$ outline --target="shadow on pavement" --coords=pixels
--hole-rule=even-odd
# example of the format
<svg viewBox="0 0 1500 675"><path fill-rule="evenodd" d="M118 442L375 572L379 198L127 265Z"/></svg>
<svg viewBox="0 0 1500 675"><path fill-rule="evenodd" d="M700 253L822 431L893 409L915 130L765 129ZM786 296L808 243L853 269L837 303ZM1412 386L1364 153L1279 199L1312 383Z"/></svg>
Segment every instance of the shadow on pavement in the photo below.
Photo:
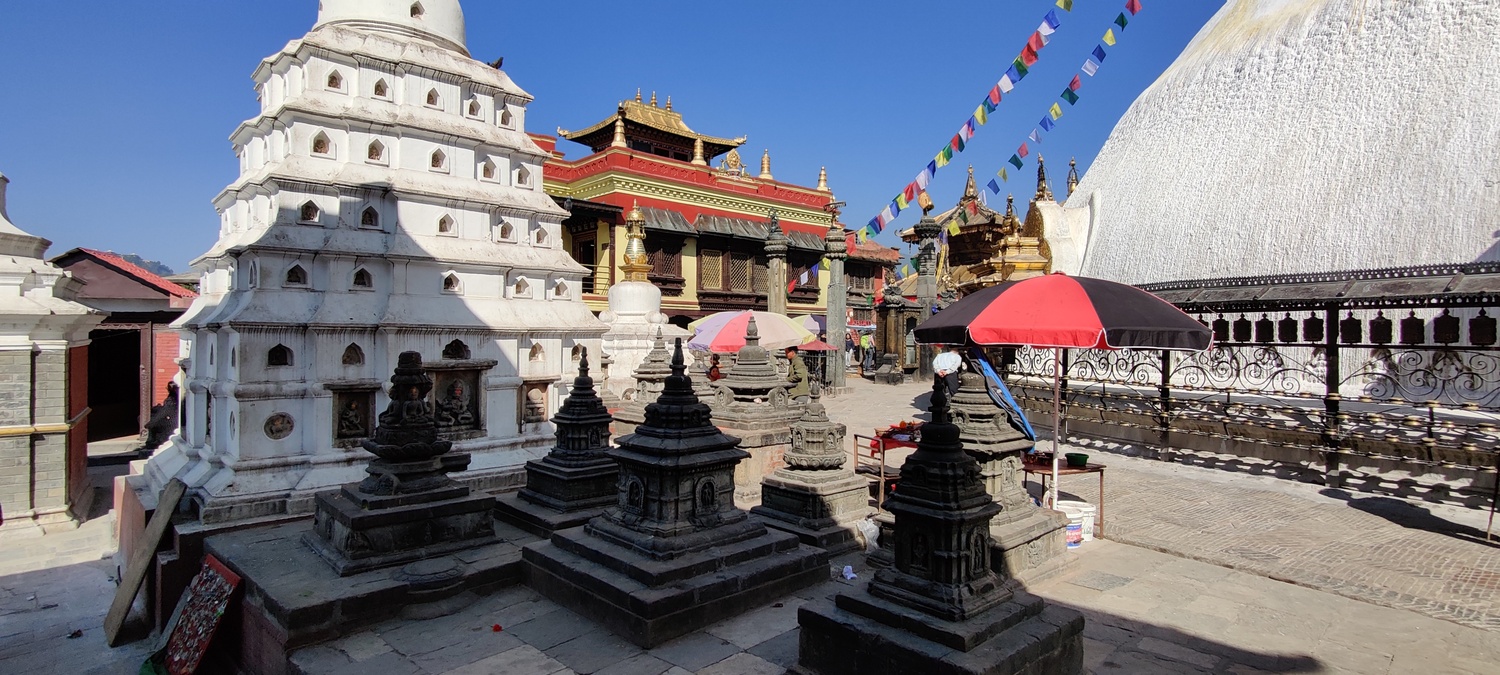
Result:
<svg viewBox="0 0 1500 675"><path fill-rule="evenodd" d="M1484 530L1456 523L1435 515L1429 510L1405 500L1381 496L1358 497L1345 490L1330 488L1321 490L1319 494L1346 502L1351 508L1380 517L1394 524L1411 529L1416 529L1449 536L1453 538L1500 549L1500 541L1486 540Z"/></svg>

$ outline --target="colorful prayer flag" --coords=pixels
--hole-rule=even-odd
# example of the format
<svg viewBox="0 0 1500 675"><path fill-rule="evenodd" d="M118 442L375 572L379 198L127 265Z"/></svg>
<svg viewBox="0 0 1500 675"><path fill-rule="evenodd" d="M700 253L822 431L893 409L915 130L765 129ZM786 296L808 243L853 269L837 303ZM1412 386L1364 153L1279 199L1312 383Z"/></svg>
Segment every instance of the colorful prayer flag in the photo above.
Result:
<svg viewBox="0 0 1500 675"><path fill-rule="evenodd" d="M1071 11L1073 6L1073 0L1057 0L1056 5L1061 8L1065 11Z"/></svg>
<svg viewBox="0 0 1500 675"><path fill-rule="evenodd" d="M1002 93L998 85L993 87L988 94L988 100L992 105L997 106L1001 101L1001 97ZM991 106L990 111L995 110Z"/></svg>
<svg viewBox="0 0 1500 675"><path fill-rule="evenodd" d="M1051 131L1055 126L1053 119L1047 116L1045 116L1039 120L1039 124L1044 131Z"/></svg>
<svg viewBox="0 0 1500 675"><path fill-rule="evenodd" d="M893 202L888 206L891 210L892 219L898 216L903 209L900 205L895 203L893 199Z"/></svg>
<svg viewBox="0 0 1500 675"><path fill-rule="evenodd" d="M1081 88L1081 78L1077 75L1075 75L1068 85L1068 88L1073 91L1076 91Z"/></svg>
<svg viewBox="0 0 1500 675"><path fill-rule="evenodd" d="M1019 147L1016 153L1019 157L1023 158L1029 156L1029 149L1026 143L1022 143Z"/></svg>
<svg viewBox="0 0 1500 675"><path fill-rule="evenodd" d="M1116 45L1116 39L1112 29L1108 29L1104 35L1102 39L1103 43L1106 45L1112 46Z"/></svg>
<svg viewBox="0 0 1500 675"><path fill-rule="evenodd" d="M1008 161L1018 169L1023 168L1023 162L1019 156L1013 154L1011 158Z"/></svg>
<svg viewBox="0 0 1500 675"><path fill-rule="evenodd" d="M1019 58L1024 66L1028 67L1035 64L1039 57L1038 53L1029 43L1022 50Z"/></svg>
<svg viewBox="0 0 1500 675"><path fill-rule="evenodd" d="M1128 21L1126 18L1125 14L1122 13L1117 16L1114 23L1119 26L1122 30L1126 28Z"/></svg>
<svg viewBox="0 0 1500 675"><path fill-rule="evenodd" d="M797 285L797 280L793 280L788 283L787 292L792 293L795 289Z"/></svg>
<svg viewBox="0 0 1500 675"><path fill-rule="evenodd" d="M886 207L879 216L880 227L881 229L895 219L892 212L893 204Z"/></svg>
<svg viewBox="0 0 1500 675"><path fill-rule="evenodd" d="M1027 40L1026 47L1031 49L1034 55L1037 53L1046 46L1046 41L1044 36L1039 32L1034 32Z"/></svg>
<svg viewBox="0 0 1500 675"><path fill-rule="evenodd" d="M907 184L903 191L904 196L908 202L915 201L917 197L916 196L918 190L916 182L912 182Z"/></svg>
<svg viewBox="0 0 1500 675"><path fill-rule="evenodd" d="M860 245L866 242L868 238L867 230L867 226L862 227L856 231L856 240Z"/></svg>
<svg viewBox="0 0 1500 675"><path fill-rule="evenodd" d="M1055 10L1050 10L1044 17L1044 25L1050 29L1049 33L1053 31L1060 26L1060 21Z"/></svg>
<svg viewBox="0 0 1500 675"><path fill-rule="evenodd" d="M935 161L930 161L926 168L927 179L930 180L935 174L937 166ZM923 181L918 183L922 189L926 188L929 182Z"/></svg>
<svg viewBox="0 0 1500 675"><path fill-rule="evenodd" d="M955 221L950 220L947 230L949 234L954 235L958 235L961 231L959 223Z"/></svg>
<svg viewBox="0 0 1500 675"><path fill-rule="evenodd" d="M987 123L987 114L986 107L988 104L988 99L985 100L975 111L971 118L980 125Z"/></svg>
<svg viewBox="0 0 1500 675"><path fill-rule="evenodd" d="M909 201L907 197L903 194L899 194L895 200L899 207L904 209L909 206Z"/></svg>
<svg viewBox="0 0 1500 675"><path fill-rule="evenodd" d="M1049 114L1051 115L1054 120L1058 119L1062 116L1063 112L1059 105L1056 103L1054 103L1049 110Z"/></svg>
<svg viewBox="0 0 1500 675"><path fill-rule="evenodd" d="M935 166L929 163L929 166L919 173L913 182L918 191L925 190L930 183L935 171Z"/></svg>
<svg viewBox="0 0 1500 675"><path fill-rule="evenodd" d="M1043 37L1045 43L1047 42L1046 38L1055 33L1055 27L1050 25L1044 20L1038 27L1035 32L1037 34Z"/></svg>
<svg viewBox="0 0 1500 675"><path fill-rule="evenodd" d="M1033 129L1028 136L1028 137L1031 142L1039 144L1040 142L1040 131L1036 129Z"/></svg>
<svg viewBox="0 0 1500 675"><path fill-rule="evenodd" d="M1076 104L1079 99L1079 95L1071 89L1066 89L1061 93L1061 97L1072 105Z"/></svg>
<svg viewBox="0 0 1500 675"><path fill-rule="evenodd" d="M804 270L801 274L798 280L798 284L806 284L809 279L809 272Z"/></svg>
<svg viewBox="0 0 1500 675"><path fill-rule="evenodd" d="M1099 65L1091 59L1087 59L1081 68L1082 72L1092 77L1097 73Z"/></svg>
<svg viewBox="0 0 1500 675"><path fill-rule="evenodd" d="M951 157L952 147L945 147L934 159L938 167L943 167L947 165Z"/></svg>
<svg viewBox="0 0 1500 675"><path fill-rule="evenodd" d="M1015 85L1021 78L1017 69L1013 65L1000 80L998 85L1003 93L1008 93L1013 89Z"/></svg>
<svg viewBox="0 0 1500 675"><path fill-rule="evenodd" d="M998 196L1000 189L996 179L992 179L988 182L987 186L990 191ZM1002 172L1004 171L1002 168Z"/></svg>
<svg viewBox="0 0 1500 675"><path fill-rule="evenodd" d="M1016 80L1017 82L1025 77L1029 71L1028 68L1028 64L1024 62L1023 58L1018 56L1013 62L1012 68L1019 76Z"/></svg>
<svg viewBox="0 0 1500 675"><path fill-rule="evenodd" d="M1102 47L1103 46L1096 46L1092 53L1095 60L1101 64L1105 58L1106 54Z"/></svg>
<svg viewBox="0 0 1500 675"><path fill-rule="evenodd" d="M1003 180L1008 182L1008 173L1006 168L1002 167L996 174ZM997 192L998 195L998 189Z"/></svg>
<svg viewBox="0 0 1500 675"><path fill-rule="evenodd" d="M1127 0L1125 7L1133 16L1143 8L1139 0Z"/></svg>
<svg viewBox="0 0 1500 675"><path fill-rule="evenodd" d="M971 118L966 121L964 126L960 129L959 133L966 141L972 138L977 127L976 120L972 115Z"/></svg>
<svg viewBox="0 0 1500 675"><path fill-rule="evenodd" d="M950 142L950 146L949 150L960 152L964 151L965 145L962 131L958 134L956 134Z"/></svg>
<svg viewBox="0 0 1500 675"><path fill-rule="evenodd" d="M978 206L977 202L969 201L966 206L969 216L974 217L978 217Z"/></svg>

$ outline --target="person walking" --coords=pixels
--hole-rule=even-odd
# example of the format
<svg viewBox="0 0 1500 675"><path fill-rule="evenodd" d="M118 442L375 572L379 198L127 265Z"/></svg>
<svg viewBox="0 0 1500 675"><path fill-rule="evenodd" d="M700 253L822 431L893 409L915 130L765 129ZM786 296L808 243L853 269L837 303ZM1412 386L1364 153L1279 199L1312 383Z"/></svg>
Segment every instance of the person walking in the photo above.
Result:
<svg viewBox="0 0 1500 675"><path fill-rule="evenodd" d="M958 345L948 345L947 350L940 353L933 359L932 365L936 378L942 382L949 397L959 390L959 373L963 368L963 361Z"/></svg>

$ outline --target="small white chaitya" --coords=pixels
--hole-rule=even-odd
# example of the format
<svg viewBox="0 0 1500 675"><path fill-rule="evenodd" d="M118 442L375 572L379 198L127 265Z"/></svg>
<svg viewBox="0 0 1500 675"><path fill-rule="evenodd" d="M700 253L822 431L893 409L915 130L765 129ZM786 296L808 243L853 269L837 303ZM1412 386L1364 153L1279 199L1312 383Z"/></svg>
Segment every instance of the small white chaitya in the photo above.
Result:
<svg viewBox="0 0 1500 675"><path fill-rule="evenodd" d="M544 152L524 134L525 106L533 99L503 72L468 56L463 15L457 0L322 0L314 29L261 63L253 75L262 110L230 136L242 173L214 202L222 218L219 241L194 264L205 270L198 299L177 325L183 332L184 410L177 435L148 462L146 475L153 490L174 476L189 484L204 524L310 510L313 492L360 478L370 455L359 447L389 399L385 389L399 352L419 351L436 383L430 402L447 438L474 458L465 480L481 490L520 482L524 461L543 455L552 442L549 418L561 397L554 383L574 370L583 348L596 353L604 327L580 300L582 269L561 247L562 210L540 189Z"/></svg>
<svg viewBox="0 0 1500 675"><path fill-rule="evenodd" d="M602 348L612 362L604 387L609 393L621 398L629 398L627 394L636 384L633 374L651 351L658 336L668 341L675 337L687 337L690 332L667 323L666 316L661 312L662 298L661 290L647 279L651 268L644 244L644 216L638 207L626 213L627 243L623 256L625 278L608 289L609 309L599 316L610 326L603 337Z"/></svg>

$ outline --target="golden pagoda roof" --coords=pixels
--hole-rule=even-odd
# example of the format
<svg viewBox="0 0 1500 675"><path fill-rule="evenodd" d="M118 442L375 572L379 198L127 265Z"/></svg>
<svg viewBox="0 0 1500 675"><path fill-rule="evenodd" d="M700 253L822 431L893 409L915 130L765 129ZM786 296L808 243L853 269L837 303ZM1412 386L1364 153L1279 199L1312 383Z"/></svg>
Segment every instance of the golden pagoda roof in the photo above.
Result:
<svg viewBox="0 0 1500 675"><path fill-rule="evenodd" d="M578 131L558 130L560 136L565 139L591 145L587 139L602 133L612 134L615 121L623 117L627 123L636 124L686 139L690 143L699 139L705 144L705 155L710 158L742 145L746 142L747 138L743 136L733 139L700 134L686 125L680 113L671 109L669 101L667 108L658 107L653 103L647 103L637 100L626 100L621 102L615 114L597 123Z"/></svg>

